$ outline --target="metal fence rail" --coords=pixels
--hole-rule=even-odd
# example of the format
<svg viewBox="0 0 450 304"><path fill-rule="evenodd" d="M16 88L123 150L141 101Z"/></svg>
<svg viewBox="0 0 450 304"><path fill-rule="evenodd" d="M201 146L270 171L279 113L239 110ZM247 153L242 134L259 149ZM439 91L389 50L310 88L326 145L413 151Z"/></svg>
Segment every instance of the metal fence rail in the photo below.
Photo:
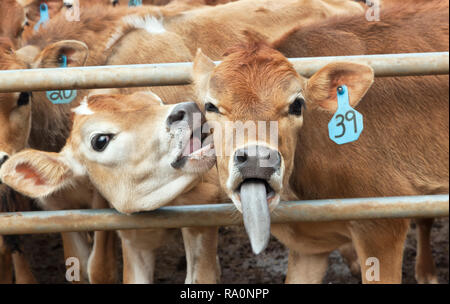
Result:
<svg viewBox="0 0 450 304"><path fill-rule="evenodd" d="M192 63L170 63L168 64L156 64L113 66L87 67L40 69L18 70L0 71L0 92L42 91L60 89L85 89L153 86L178 85L186 85L192 81L191 77ZM432 52L428 53L395 54L330 57L294 58L290 59L297 71L304 76L309 77L326 64L336 61L349 61L369 64L374 69L376 77L395 76L409 76L449 74L449 52Z"/></svg>
<svg viewBox="0 0 450 304"><path fill-rule="evenodd" d="M218 204L214 205L200 205L164 207L154 211L128 215L121 214L112 209L87 210L48 211L28 212L0 213L0 235L13 234L46 233L58 232L133 229L154 228L174 228L198 226L219 226L238 225L242 223L242 217L232 204ZM272 223L284 223L296 221L326 221L389 218L441 217L449 215L449 195L415 196L374 198L316 200L312 201L282 202L272 214Z"/></svg>

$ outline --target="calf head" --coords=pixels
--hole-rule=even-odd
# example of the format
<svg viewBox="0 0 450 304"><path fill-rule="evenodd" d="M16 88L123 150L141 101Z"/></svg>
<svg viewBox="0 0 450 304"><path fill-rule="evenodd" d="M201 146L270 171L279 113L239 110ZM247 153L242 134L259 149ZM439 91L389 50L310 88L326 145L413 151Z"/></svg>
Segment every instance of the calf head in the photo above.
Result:
<svg viewBox="0 0 450 304"><path fill-rule="evenodd" d="M270 236L270 213L277 205L282 197L283 193L287 193L289 181L294 165L294 155L302 151L296 151L299 132L303 124L303 117L310 111L316 109L333 112L337 109L336 92L338 86L344 84L350 88L350 105L355 106L367 91L373 81L373 71L369 66L347 62L333 63L324 67L308 80L297 73L292 65L282 54L263 43L249 41L248 45L234 47L216 68L212 61L199 51L195 59L193 76L195 81L199 106L205 111L208 124L213 130L215 148L221 186L244 216L244 223L250 238L254 252L258 253L264 249Z"/></svg>
<svg viewBox="0 0 450 304"><path fill-rule="evenodd" d="M0 93L0 167L7 158L26 147L29 139L32 122L32 108L36 109L45 104L51 103L47 99L45 92L36 92L32 95L28 92L15 92L13 93ZM61 59L62 55L66 55L70 66L77 65L83 65L88 55L87 47L82 42L74 41L62 41L51 44L42 50L34 46L27 46L15 51L8 39L1 38L0 41L0 70L7 70L24 69L32 67L40 68L43 67L57 67ZM48 119L37 115L33 119Z"/></svg>
<svg viewBox="0 0 450 304"><path fill-rule="evenodd" d="M13 93L0 93L0 168L10 155L11 155L25 147L28 139L31 120L31 116L30 97L28 92L15 92ZM0 70L9 70L26 68L25 63L18 58L14 52L12 44L8 39L0 38Z"/></svg>
<svg viewBox="0 0 450 304"><path fill-rule="evenodd" d="M5 184L26 195L37 198L45 197L73 184L79 179L88 178L100 193L120 212L127 213L155 209L171 201L194 185L202 174L210 169L215 164L215 155L210 145L201 149L202 136L199 131L194 132L195 125L200 126L203 117L195 103L189 102L166 106L157 96L150 92L141 92L131 95L95 95L83 101L74 111L73 128L65 146L59 154L34 150L25 150L11 157L0 169L0 178Z"/></svg>

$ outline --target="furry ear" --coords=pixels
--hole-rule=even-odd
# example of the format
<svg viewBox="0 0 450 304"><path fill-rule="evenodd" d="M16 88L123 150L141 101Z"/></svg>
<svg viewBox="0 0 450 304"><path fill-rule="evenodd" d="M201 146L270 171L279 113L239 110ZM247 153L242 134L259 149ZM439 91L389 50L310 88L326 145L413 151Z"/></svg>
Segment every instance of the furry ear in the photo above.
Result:
<svg viewBox="0 0 450 304"><path fill-rule="evenodd" d="M35 46L30 45L21 48L18 50L14 52L15 56L20 60L24 62L28 65L32 65L31 64L39 53L40 52L39 48Z"/></svg>
<svg viewBox="0 0 450 304"><path fill-rule="evenodd" d="M355 107L364 96L374 81L374 73L372 68L368 65L349 62L335 62L327 65L314 74L307 82L305 92L305 96L309 104L334 113L337 109L337 87L341 85L347 85L349 92L350 106Z"/></svg>
<svg viewBox="0 0 450 304"><path fill-rule="evenodd" d="M215 63L198 48L194 61L193 66L193 71L192 76L196 91L197 95L200 99L203 99L202 92L207 92L207 88L209 81L211 75L215 67Z"/></svg>
<svg viewBox="0 0 450 304"><path fill-rule="evenodd" d="M61 63L60 60L62 55L66 56L67 60L67 67L77 67L85 65L89 55L89 50L87 45L83 42L75 40L62 40L64 41L59 41L48 46L39 54L36 64L36 68L61 67Z"/></svg>
<svg viewBox="0 0 450 304"><path fill-rule="evenodd" d="M14 155L3 164L0 170L0 180L15 190L23 194L33 198L39 198L47 196L59 190L72 181L74 176L73 172L58 153L46 152L34 150L25 150Z"/></svg>
<svg viewBox="0 0 450 304"><path fill-rule="evenodd" d="M207 56L201 51L200 47L197 51L194 61L193 66L193 77L195 81L198 77L201 77L206 75L204 74L209 74L214 70L215 66L214 62Z"/></svg>

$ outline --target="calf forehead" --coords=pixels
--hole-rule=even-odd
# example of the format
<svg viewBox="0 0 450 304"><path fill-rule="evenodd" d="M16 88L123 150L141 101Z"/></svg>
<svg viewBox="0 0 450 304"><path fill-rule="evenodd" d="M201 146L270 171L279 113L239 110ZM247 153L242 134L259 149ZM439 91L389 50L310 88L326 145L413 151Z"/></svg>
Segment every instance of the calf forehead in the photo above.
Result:
<svg viewBox="0 0 450 304"><path fill-rule="evenodd" d="M288 101L289 97L296 93L300 84L300 78L291 64L285 57L275 50L263 45L264 46L253 46L254 49L250 48L239 48L226 57L222 63L215 70L211 78L210 87L213 95L218 99L220 106L230 113L241 116L266 117L272 117L284 109Z"/></svg>
<svg viewBox="0 0 450 304"><path fill-rule="evenodd" d="M134 94L132 95L97 95L83 101L79 107L74 110L74 130L80 130L83 126L97 122L108 122L123 130L128 130L139 127L143 121L147 121L151 122L153 117L157 116L162 109L160 105L160 101L150 95L142 95Z"/></svg>

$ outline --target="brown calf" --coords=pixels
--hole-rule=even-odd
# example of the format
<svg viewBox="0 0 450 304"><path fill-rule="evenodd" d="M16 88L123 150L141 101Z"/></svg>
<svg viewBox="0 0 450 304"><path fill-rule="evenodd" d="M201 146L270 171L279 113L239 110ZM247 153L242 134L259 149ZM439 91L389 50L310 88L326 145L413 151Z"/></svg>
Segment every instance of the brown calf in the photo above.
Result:
<svg viewBox="0 0 450 304"><path fill-rule="evenodd" d="M26 150L11 157L2 167L0 174L3 181L15 189L32 197L41 198L77 184L82 180L86 180L94 185L99 192L95 200L107 200L115 208L123 212L129 213L141 210L152 210L160 205L173 204L210 203L219 202L220 197L215 180L207 177L199 185L199 178L215 164L215 156L209 145L201 149L201 132L195 133L193 127L196 123L201 127L201 120L195 122L196 116L201 117L201 113L194 102L166 105L153 93L136 93L132 95L95 95L75 109L73 128L65 146L59 154L35 150ZM164 229L120 231L124 260L124 283L149 283L153 281L155 257L154 250L168 240L168 231ZM186 283L213 283L218 281L219 275L216 265L217 229L203 228L183 228L188 268ZM108 251L95 251L90 260L90 264L100 261ZM90 265L94 271L105 271L103 269Z"/></svg>
<svg viewBox="0 0 450 304"><path fill-rule="evenodd" d="M448 193L448 76L405 77L377 79L371 89L374 74L369 66L351 63L338 62L327 65L308 80L297 74L290 63L278 52L261 43L252 42L234 49L216 69L211 61L200 52L196 59L194 69L200 104L207 112L207 121L215 121L223 131L226 121L277 121L279 138L276 146L265 138L233 147L230 154L218 155L218 166L221 185L238 208L242 208L255 252L265 247L266 226L261 227L269 213L261 211L267 203L272 211L279 200L385 196ZM354 244L360 261L363 282L400 283L403 247L409 220L375 220L320 223L298 223L286 225L272 225L272 232L290 249L287 282L321 282L327 266L329 252L350 241ZM320 26L313 26L304 32L300 29L289 34L276 44L291 57L328 55L401 52L402 48L410 52L445 49L448 39L448 13L444 5L435 2L419 7L393 9L385 12L381 23L366 23L363 16L336 20ZM328 123L337 107L336 102L337 87L345 84L349 88L350 104L354 107L361 101L357 109L365 118L363 135L355 142L338 146L328 138ZM377 257L380 268L380 281L372 281L366 274L366 261L371 257ZM234 142L231 136L215 136L216 149ZM418 281L433 282L436 277L423 277L418 273ZM267 159L274 161L264 168L258 165ZM262 214L263 218L254 218L257 211ZM255 154L248 154L256 145Z"/></svg>
<svg viewBox="0 0 450 304"><path fill-rule="evenodd" d="M319 43L326 45L314 52L314 56L332 56L401 53L448 51L448 2L428 1L404 1L400 3L396 0L383 1L382 22L363 23L357 18L348 18L326 22L317 28L312 26L304 29L295 29L273 45L287 57L308 57L312 54L300 47L308 42ZM419 283L428 283L437 282L437 276L431 252L430 239L430 231L434 219L418 219L417 241L416 278ZM416 43L403 43L409 34L407 28L415 35L421 38ZM448 192L444 188L436 191L420 190L419 194L432 194ZM428 25L436 28L436 32L430 35L426 29ZM331 31L326 35L327 39L323 40L323 33L328 28L333 28L337 31ZM403 28L403 31L393 31L393 27ZM347 44L335 44L340 40L345 40ZM380 79L376 83L380 82L380 87L384 80ZM409 78L418 81L416 77ZM405 84L407 79L402 78ZM443 77L439 77L442 82Z"/></svg>

